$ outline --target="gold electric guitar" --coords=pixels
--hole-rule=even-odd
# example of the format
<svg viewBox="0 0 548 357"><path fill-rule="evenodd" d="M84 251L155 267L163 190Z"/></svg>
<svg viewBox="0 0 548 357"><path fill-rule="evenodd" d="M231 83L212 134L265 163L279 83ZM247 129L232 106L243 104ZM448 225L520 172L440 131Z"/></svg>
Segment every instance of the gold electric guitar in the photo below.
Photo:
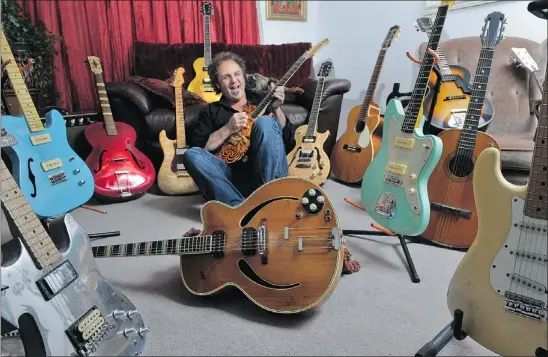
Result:
<svg viewBox="0 0 548 357"><path fill-rule="evenodd" d="M183 96L184 72L184 68L180 67L175 70L172 82L175 91L176 133L176 140L170 140L167 136L166 131L162 130L159 135L159 140L164 156L164 158L158 173L157 180L158 185L161 191L168 195L174 195L196 193L200 191L184 166L183 161L183 155L187 148L185 132Z"/></svg>
<svg viewBox="0 0 548 357"><path fill-rule="evenodd" d="M196 76L189 84L187 90L200 96L209 103L218 101L222 95L216 93L208 73L208 69L212 61L210 31L210 17L213 13L212 5L208 1L201 4L201 12L204 18L204 57L199 58L194 61L193 66Z"/></svg>
<svg viewBox="0 0 548 357"><path fill-rule="evenodd" d="M498 354L505 356L539 356L546 353L548 330L548 276L547 272L548 256L548 223L548 74L543 87L543 98L535 142L532 165L528 185L518 186L511 184L502 176L501 169L500 151L495 148L487 148L479 156L476 162L473 180L473 185L479 223L478 232L475 240L457 268L450 283L448 293L448 306L451 312L458 309L463 312L462 331L480 344Z"/></svg>
<svg viewBox="0 0 548 357"><path fill-rule="evenodd" d="M296 146L287 156L289 168L289 176L294 176L306 178L320 186L326 182L330 173L330 160L324 150L324 145L330 134L329 130L323 133L318 133L317 128L317 121L321 105L325 79L332 70L332 62L324 62L321 66L318 75L319 76L308 124L300 126L295 133Z"/></svg>

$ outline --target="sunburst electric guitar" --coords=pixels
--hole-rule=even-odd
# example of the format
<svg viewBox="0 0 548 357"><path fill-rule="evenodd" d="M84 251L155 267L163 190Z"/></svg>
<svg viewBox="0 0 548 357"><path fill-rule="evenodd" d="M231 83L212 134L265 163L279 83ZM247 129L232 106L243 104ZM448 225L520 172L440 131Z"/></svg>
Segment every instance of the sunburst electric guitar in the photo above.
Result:
<svg viewBox="0 0 548 357"><path fill-rule="evenodd" d="M508 182L501 173L501 152L494 148L485 149L477 159L473 180L479 224L476 239L458 266L451 280L447 296L448 307L452 313L459 308L463 313L462 330L478 343L502 356L545 356L548 348L548 275L547 270L548 258L548 64L543 91L543 97L534 148L532 166L528 185L517 186Z"/></svg>
<svg viewBox="0 0 548 357"><path fill-rule="evenodd" d="M203 2L201 6L201 11L204 21L204 57L198 58L193 62L193 68L196 74L195 78L189 83L187 90L200 96L209 103L218 101L222 95L216 93L208 73L208 69L212 61L210 30L210 16L213 15L213 9L211 3L207 2Z"/></svg>
<svg viewBox="0 0 548 357"><path fill-rule="evenodd" d="M191 176L184 167L183 156L187 148L186 140L184 116L183 91L184 77L184 68L180 67L174 73L172 84L175 90L176 140L170 140L167 136L166 131L162 130L159 135L159 141L163 152L164 158L159 170L157 180L160 190L164 193L170 195L197 193L199 190Z"/></svg>
<svg viewBox="0 0 548 357"><path fill-rule="evenodd" d="M353 107L350 111L347 118L347 129L334 145L330 158L332 173L338 179L343 182L350 183L356 183L361 181L367 168L380 148L382 138L374 133L382 122L378 105L374 103L373 98L384 61L386 53L389 47L395 42L401 31L399 26L395 25L390 28L382 44L364 100L362 104Z"/></svg>
<svg viewBox="0 0 548 357"><path fill-rule="evenodd" d="M443 143L443 152L439 163L432 174L428 183L429 198L431 202L431 211L429 224L422 237L440 244L456 248L469 248L475 238L477 231L477 217L472 182L472 175L477 157L485 149L491 147L499 148L496 140L488 134L478 131L482 105L485 97L496 45L501 41L504 28L505 19L503 14L499 12L494 12L487 17L480 37L482 46L474 80L471 86L471 97L462 129L447 129L438 135Z"/></svg>
<svg viewBox="0 0 548 357"><path fill-rule="evenodd" d="M239 206L233 207L214 201L207 202L200 211L204 227L200 236L166 240L93 247L94 257L121 257L151 255L180 255L181 274L184 285L193 295L210 295L228 286L235 286L256 304L264 309L278 313L298 313L319 305L328 298L337 285L341 275L344 256L344 244L337 216L332 203L325 192L315 184L302 178L287 177L268 182L253 193Z"/></svg>
<svg viewBox="0 0 548 357"><path fill-rule="evenodd" d="M361 189L362 203L369 216L380 225L396 233L410 236L419 235L426 229L430 216L430 205L427 189L427 182L440 159L443 145L437 136L423 134L424 117L421 110L427 84L435 59L435 54L449 7L455 1L442 1L436 16L435 25L428 42L429 51L425 52L413 92L406 111L404 111L400 101L393 99L388 103L384 118L383 135L380 151L375 157L363 177Z"/></svg>
<svg viewBox="0 0 548 357"><path fill-rule="evenodd" d="M318 75L318 81L312 106L308 124L300 126L295 133L296 146L287 156L289 171L289 176L296 176L310 179L311 181L320 186L326 182L330 173L330 163L329 158L324 150L324 144L330 134L329 130L323 133L318 133L317 128L317 121L320 109L324 87L325 77L328 76L332 69L332 64L330 61L322 63Z"/></svg>

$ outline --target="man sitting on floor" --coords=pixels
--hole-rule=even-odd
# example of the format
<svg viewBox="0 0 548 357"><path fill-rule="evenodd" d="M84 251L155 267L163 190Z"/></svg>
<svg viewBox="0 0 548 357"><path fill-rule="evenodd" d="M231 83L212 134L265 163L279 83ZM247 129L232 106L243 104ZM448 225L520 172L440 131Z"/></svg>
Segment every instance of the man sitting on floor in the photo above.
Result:
<svg viewBox="0 0 548 357"><path fill-rule="evenodd" d="M217 200L231 206L237 206L256 189L268 182L288 175L288 166L285 153L294 143L294 127L286 118L281 108L284 98L284 87L277 87L273 100L264 113L253 125L250 138L251 144L246 154L248 158L229 164L222 159L216 156L225 141L233 134L238 132L247 125L248 116L244 111L248 105L258 105L262 99L252 92L246 90L246 81L245 64L241 56L228 52L223 52L216 55L209 68L209 76L217 93L222 93L220 100L209 104L201 111L193 134L190 140L190 148L184 153L183 160L185 167L207 200Z"/></svg>

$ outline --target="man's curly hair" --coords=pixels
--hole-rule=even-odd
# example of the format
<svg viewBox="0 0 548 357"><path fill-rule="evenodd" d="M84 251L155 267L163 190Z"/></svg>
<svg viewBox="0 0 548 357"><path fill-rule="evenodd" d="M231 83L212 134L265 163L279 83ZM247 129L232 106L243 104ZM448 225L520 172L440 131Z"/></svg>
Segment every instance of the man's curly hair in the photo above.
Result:
<svg viewBox="0 0 548 357"><path fill-rule="evenodd" d="M215 90L216 94L220 94L221 92L220 84L218 80L218 68L221 63L228 60L232 60L236 62L240 67L242 71L244 81L247 85L246 73L246 69L245 62L242 57L234 53L230 52L221 52L216 54L212 61L212 62L208 69L208 73L211 81Z"/></svg>

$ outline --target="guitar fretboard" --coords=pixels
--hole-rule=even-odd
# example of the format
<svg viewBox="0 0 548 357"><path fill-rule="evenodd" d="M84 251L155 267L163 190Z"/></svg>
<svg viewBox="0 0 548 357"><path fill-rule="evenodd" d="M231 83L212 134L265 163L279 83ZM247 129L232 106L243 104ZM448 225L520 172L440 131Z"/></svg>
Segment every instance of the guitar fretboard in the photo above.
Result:
<svg viewBox="0 0 548 357"><path fill-rule="evenodd" d="M435 59L428 51L425 51L423 59L411 98L408 105L404 121L403 120L401 131L405 133L412 133L417 122L424 98L428 82ZM439 42L448 10L448 5L439 6L436 18L429 37L428 47L434 51L437 50Z"/></svg>
<svg viewBox="0 0 548 357"><path fill-rule="evenodd" d="M204 17L204 58L205 66L208 67L211 65L212 59L211 48L210 27L210 15L203 15Z"/></svg>
<svg viewBox="0 0 548 357"><path fill-rule="evenodd" d="M321 105L324 86L325 81L325 77L319 77L312 106L311 111L309 118L309 122L307 128L307 136L315 136L317 129L317 119L319 115L319 110Z"/></svg>
<svg viewBox="0 0 548 357"><path fill-rule="evenodd" d="M525 215L534 218L548 220L548 63L544 82L543 95L536 137L529 183L524 210Z"/></svg>
<svg viewBox="0 0 548 357"><path fill-rule="evenodd" d="M1 52L2 62L10 61L6 66L5 70L6 70L9 78L30 131L32 132L36 132L44 130L44 126L37 111L34 103L29 93L25 82L21 74L17 63L13 55L8 42L2 29L1 34L2 47Z"/></svg>
<svg viewBox="0 0 548 357"><path fill-rule="evenodd" d="M438 65L442 74L442 76L449 76L453 74L448 63L442 50L439 46L436 52L438 56Z"/></svg>
<svg viewBox="0 0 548 357"><path fill-rule="evenodd" d="M22 241L30 254L36 267L40 270L60 260L60 254L50 237L28 203L16 182L2 160L0 160L1 201L5 208L9 217L14 223L18 230Z"/></svg>
<svg viewBox="0 0 548 357"><path fill-rule="evenodd" d="M483 48L480 52L479 60L476 71L473 84L471 90L470 100L467 111L464 124L460 136L458 146L459 152L464 154L471 158L475 147L477 133L488 82L495 49L489 48Z"/></svg>
<svg viewBox="0 0 548 357"><path fill-rule="evenodd" d="M105 84L104 82L102 73L94 73L95 76L97 89L104 121L105 129L108 135L117 135L117 131L110 106Z"/></svg>
<svg viewBox="0 0 548 357"><path fill-rule="evenodd" d="M387 50L386 48L382 48L378 56L370 81L368 88L365 95L364 100L360 109L358 120L365 120L373 97L377 86L383 64Z"/></svg>
<svg viewBox="0 0 548 357"><path fill-rule="evenodd" d="M106 257L144 256L149 255L176 255L199 254L208 254L212 252L212 247L213 239L211 235L205 236L186 237L178 239L173 239L134 243L97 246L92 247L93 254L95 258Z"/></svg>
<svg viewBox="0 0 548 357"><path fill-rule="evenodd" d="M176 114L176 144L178 149L186 148L185 128L184 119L183 91L182 87L175 87L175 101L176 106L175 110Z"/></svg>

